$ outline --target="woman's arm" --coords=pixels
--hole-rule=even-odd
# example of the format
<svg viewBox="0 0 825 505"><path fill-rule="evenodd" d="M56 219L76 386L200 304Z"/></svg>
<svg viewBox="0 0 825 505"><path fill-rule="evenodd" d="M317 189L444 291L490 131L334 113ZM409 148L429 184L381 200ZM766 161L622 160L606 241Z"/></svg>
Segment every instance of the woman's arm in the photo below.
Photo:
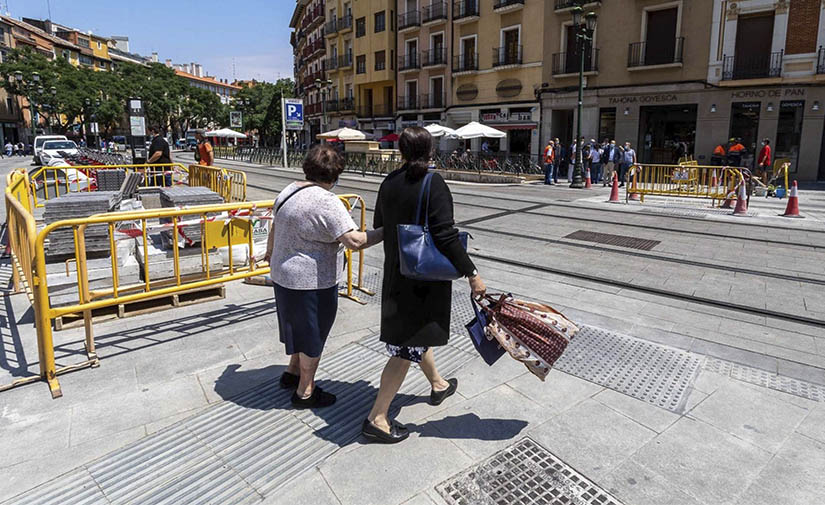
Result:
<svg viewBox="0 0 825 505"><path fill-rule="evenodd" d="M375 245L383 241L383 227L380 228L363 232L355 230L346 233L340 236L337 240L348 249L358 251Z"/></svg>
<svg viewBox="0 0 825 505"><path fill-rule="evenodd" d="M270 225L270 228L268 236L266 252L264 257L264 261L269 264L272 253L274 245L274 214L273 219Z"/></svg>
<svg viewBox="0 0 825 505"><path fill-rule="evenodd" d="M436 246L453 264L462 276L471 277L476 270L474 265L459 239L458 230L455 226L453 211L453 201L449 188L440 175L434 173L431 182L428 218L430 230Z"/></svg>

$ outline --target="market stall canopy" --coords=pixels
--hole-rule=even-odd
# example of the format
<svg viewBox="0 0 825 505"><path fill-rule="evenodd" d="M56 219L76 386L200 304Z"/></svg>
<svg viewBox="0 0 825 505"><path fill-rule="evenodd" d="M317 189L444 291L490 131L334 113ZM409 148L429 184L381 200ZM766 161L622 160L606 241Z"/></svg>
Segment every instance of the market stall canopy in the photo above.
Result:
<svg viewBox="0 0 825 505"><path fill-rule="evenodd" d="M461 139L488 138L506 138L507 133L482 124L474 121L456 130L451 136Z"/></svg>
<svg viewBox="0 0 825 505"><path fill-rule="evenodd" d="M364 140L367 138L367 134L358 130L345 127L316 135L316 138L321 139L335 139L343 141L351 141Z"/></svg>
<svg viewBox="0 0 825 505"><path fill-rule="evenodd" d="M443 126L436 124L431 124L424 127L434 137L439 137L447 135L454 135L456 131L448 127Z"/></svg>
<svg viewBox="0 0 825 505"><path fill-rule="evenodd" d="M399 140L399 136L394 133L392 133L378 139L379 142L395 142Z"/></svg>
<svg viewBox="0 0 825 505"><path fill-rule="evenodd" d="M240 139L247 138L247 135L228 128L224 128L218 130L208 131L203 134L207 137L228 138L235 138Z"/></svg>

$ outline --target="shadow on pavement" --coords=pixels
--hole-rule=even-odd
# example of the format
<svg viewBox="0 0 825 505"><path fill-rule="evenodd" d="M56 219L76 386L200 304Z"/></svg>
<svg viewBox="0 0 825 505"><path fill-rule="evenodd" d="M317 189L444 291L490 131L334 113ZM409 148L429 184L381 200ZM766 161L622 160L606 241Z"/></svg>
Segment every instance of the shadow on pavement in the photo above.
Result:
<svg viewBox="0 0 825 505"><path fill-rule="evenodd" d="M454 439L471 439L485 441L498 441L512 439L519 435L521 431L527 427L528 422L523 420L509 419L482 419L472 412L458 416L450 416L442 419L430 421L418 425L414 424L407 425L410 431L419 433L423 437L430 437Z"/></svg>

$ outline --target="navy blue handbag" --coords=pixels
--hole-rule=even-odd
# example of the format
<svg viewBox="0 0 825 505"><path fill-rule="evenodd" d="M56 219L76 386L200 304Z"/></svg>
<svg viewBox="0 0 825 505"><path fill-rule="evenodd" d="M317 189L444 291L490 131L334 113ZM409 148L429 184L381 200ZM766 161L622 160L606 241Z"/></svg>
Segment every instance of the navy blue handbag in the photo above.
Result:
<svg viewBox="0 0 825 505"><path fill-rule="evenodd" d="M416 214L416 224L397 224L399 250L400 270L402 275L410 279L428 281L450 281L462 277L450 260L437 249L429 229L428 216L430 185L433 173L429 173L425 176L421 189ZM464 232L459 232L459 240L466 251L467 246L468 234ZM425 206L424 217L424 225L420 224L422 201Z"/></svg>
<svg viewBox="0 0 825 505"><path fill-rule="evenodd" d="M505 349L501 348L496 340L488 340L484 330L488 323L487 315L483 311L479 310L477 303L471 298L471 303L476 316L470 322L465 325L469 333L474 346L483 359L488 365L492 366L499 358L505 354Z"/></svg>

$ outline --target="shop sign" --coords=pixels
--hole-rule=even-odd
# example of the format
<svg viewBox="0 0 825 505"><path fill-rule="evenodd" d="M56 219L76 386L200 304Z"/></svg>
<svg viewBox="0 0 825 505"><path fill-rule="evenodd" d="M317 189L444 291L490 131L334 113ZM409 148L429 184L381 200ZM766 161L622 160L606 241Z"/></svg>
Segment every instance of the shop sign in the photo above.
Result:
<svg viewBox="0 0 825 505"><path fill-rule="evenodd" d="M625 96L626 97L609 97L609 102L611 105L616 104L623 104L640 103L644 104L653 103L665 103L678 101L676 94L653 94L651 95Z"/></svg>
<svg viewBox="0 0 825 505"><path fill-rule="evenodd" d="M528 112L516 112L510 114L510 119L516 121L532 121L532 113Z"/></svg>
<svg viewBox="0 0 825 505"><path fill-rule="evenodd" d="M780 105L781 108L791 109L796 108L800 108L804 107L805 102L803 101L783 101Z"/></svg>
<svg viewBox="0 0 825 505"><path fill-rule="evenodd" d="M804 97L806 93L805 88L783 88L785 89L749 90L739 90L731 92L731 98L735 99L752 98L772 98L795 97Z"/></svg>
<svg viewBox="0 0 825 505"><path fill-rule="evenodd" d="M417 121L413 121L407 120L409 121L401 121L400 125L403 128L416 126L420 126L420 122L416 120Z"/></svg>
<svg viewBox="0 0 825 505"><path fill-rule="evenodd" d="M481 114L481 120L485 122L493 122L508 121L508 114L505 112L501 112L499 113L489 113Z"/></svg>

